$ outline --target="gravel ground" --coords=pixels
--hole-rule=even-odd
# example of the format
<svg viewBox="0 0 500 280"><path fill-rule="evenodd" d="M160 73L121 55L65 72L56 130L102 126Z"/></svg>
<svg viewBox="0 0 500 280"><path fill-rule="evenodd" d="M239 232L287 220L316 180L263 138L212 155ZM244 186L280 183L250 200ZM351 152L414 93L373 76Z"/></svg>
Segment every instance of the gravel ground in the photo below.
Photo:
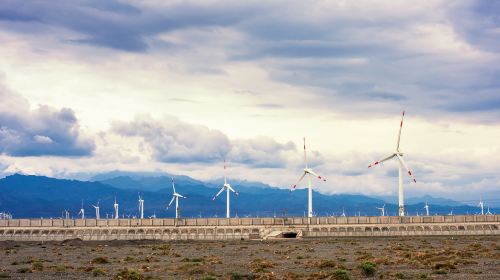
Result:
<svg viewBox="0 0 500 280"><path fill-rule="evenodd" d="M182 241L168 242L134 241L83 242L79 240L69 240L62 242L39 243L35 242L0 242L0 278L9 279L222 279L469 279L500 279L500 236L485 236L483 237L415 237L393 238L339 238L254 241Z"/></svg>

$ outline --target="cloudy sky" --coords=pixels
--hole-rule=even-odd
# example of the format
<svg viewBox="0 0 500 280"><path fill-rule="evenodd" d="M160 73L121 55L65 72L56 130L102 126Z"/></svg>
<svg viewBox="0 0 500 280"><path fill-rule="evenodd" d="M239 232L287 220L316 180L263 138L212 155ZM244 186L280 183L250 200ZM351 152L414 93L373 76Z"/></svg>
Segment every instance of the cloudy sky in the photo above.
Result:
<svg viewBox="0 0 500 280"><path fill-rule="evenodd" d="M411 196L430 194L462 200L478 200L480 195L493 199L500 198L500 4L496 1L403 0L317 1L137 1L64 0L32 1L2 0L0 6L0 174L4 176L16 172L62 177L76 177L113 170L162 171L188 175L200 179L212 179L222 176L222 159L228 159L230 177L264 182L281 187L291 186L303 168L302 137L306 136L311 166L329 180L325 183L317 181L315 188L324 193L357 193L387 195L397 194L397 164L388 162L374 169L366 168L370 163L386 156L394 150L402 110L406 111L401 144L407 163L417 176L417 184L410 184L410 178L405 178L406 192Z"/></svg>

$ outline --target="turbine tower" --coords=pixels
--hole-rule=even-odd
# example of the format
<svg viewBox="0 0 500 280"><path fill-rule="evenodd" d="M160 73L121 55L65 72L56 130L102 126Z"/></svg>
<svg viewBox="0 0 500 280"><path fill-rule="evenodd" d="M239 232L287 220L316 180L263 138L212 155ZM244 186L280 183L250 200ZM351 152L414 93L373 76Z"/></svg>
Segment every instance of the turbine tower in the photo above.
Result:
<svg viewBox="0 0 500 280"><path fill-rule="evenodd" d="M175 215L176 219L180 218L180 214L178 200L179 196L181 198L185 198L187 197L183 196L176 192L174 181L174 179L172 176L172 181L173 195L171 200L167 207L167 211L175 199L175 208L176 210Z"/></svg>
<svg viewBox="0 0 500 280"><path fill-rule="evenodd" d="M114 219L119 219L119 204L117 202L116 197L115 195L114 210Z"/></svg>
<svg viewBox="0 0 500 280"><path fill-rule="evenodd" d="M139 206L138 204L140 215L140 219L144 219L144 201L140 194L138 194L139 199L138 200Z"/></svg>
<svg viewBox="0 0 500 280"><path fill-rule="evenodd" d="M312 169L308 167L306 148L306 142L305 137L303 138L304 144L304 158L305 168L303 169L303 173L302 175L292 187L290 191L294 191L299 183L301 182L303 178L307 175L308 185L308 216L309 218L313 217L312 195L311 175L312 175L323 181L326 181L326 179L322 177L315 173Z"/></svg>
<svg viewBox="0 0 500 280"><path fill-rule="evenodd" d="M426 201L424 208L426 211L426 216L429 216L429 206L427 202Z"/></svg>
<svg viewBox="0 0 500 280"><path fill-rule="evenodd" d="M414 176L403 159L403 154L400 150L400 144L401 132L403 123L403 119L405 115L404 110L401 118L400 127L397 140L396 150L390 155L382 160L376 162L368 166L370 168L383 162L396 157L398 159L399 169L399 190L398 188L399 196L399 216L404 216L405 214L404 202L403 179L403 166L407 170L408 174L416 184L416 180Z"/></svg>
<svg viewBox="0 0 500 280"><path fill-rule="evenodd" d="M85 219L85 211L83 205L83 199L82 202L81 208L78 214L79 215L81 215L81 219Z"/></svg>
<svg viewBox="0 0 500 280"><path fill-rule="evenodd" d="M95 208L96 214L96 219L100 219L100 214L99 210L100 210L99 204L99 200L97 204L98 205L91 205Z"/></svg>
<svg viewBox="0 0 500 280"><path fill-rule="evenodd" d="M381 207L376 207L377 209L381 211L381 216L385 216L385 204Z"/></svg>
<svg viewBox="0 0 500 280"><path fill-rule="evenodd" d="M239 195L239 193L234 190L227 181L226 174L225 169L226 171L226 162L224 159L224 183L222 187L218 193L213 197L212 201L214 201L225 189L226 191L226 218L230 218L230 191L235 193L238 197Z"/></svg>
<svg viewBox="0 0 500 280"><path fill-rule="evenodd" d="M484 215L484 204L482 200L482 197L480 197L479 207L481 208L481 215Z"/></svg>

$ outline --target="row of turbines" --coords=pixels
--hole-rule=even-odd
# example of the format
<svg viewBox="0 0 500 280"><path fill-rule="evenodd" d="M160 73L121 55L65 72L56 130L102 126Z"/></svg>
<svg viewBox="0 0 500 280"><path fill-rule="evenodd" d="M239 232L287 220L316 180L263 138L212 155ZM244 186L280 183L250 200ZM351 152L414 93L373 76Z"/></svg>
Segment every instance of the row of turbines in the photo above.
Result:
<svg viewBox="0 0 500 280"><path fill-rule="evenodd" d="M396 159L398 163L398 169L399 173L398 182L398 212L399 216L405 216L404 192L403 179L405 170L408 175L415 184L417 182L415 177L404 160L402 152L400 148L401 136L405 112L403 111L400 123L395 150L385 158L369 165L368 168L371 168L381 163L392 159ZM307 178L308 200L308 206L307 217L313 217L312 180L313 176L322 181L327 180L313 171L308 165L306 142L304 137L304 162L305 166L302 174L289 191L294 191L304 178ZM226 163L224 160L224 182L221 188L211 200L216 200L219 195L226 191L226 218L230 218L230 196L231 192L238 196L240 194L227 182L226 171ZM180 217L179 198L187 198L178 193L175 188L174 181L172 177L172 187L173 191L172 198L167 207L168 210L175 200L175 207L176 211L175 215L176 219ZM138 203L139 207L140 218L144 219L144 199L139 195ZM118 220L118 205L115 198L114 209L114 218ZM92 205L96 211L96 218L100 219L99 207L99 203ZM381 207L377 207L381 212L381 216L386 216L385 205ZM484 215L484 204L481 199L479 205L481 209L481 215ZM79 215L83 218L86 216L82 205ZM424 207L427 216L429 216L429 206L427 203ZM69 212L65 211L65 216L69 217ZM491 214L488 207L487 214Z"/></svg>

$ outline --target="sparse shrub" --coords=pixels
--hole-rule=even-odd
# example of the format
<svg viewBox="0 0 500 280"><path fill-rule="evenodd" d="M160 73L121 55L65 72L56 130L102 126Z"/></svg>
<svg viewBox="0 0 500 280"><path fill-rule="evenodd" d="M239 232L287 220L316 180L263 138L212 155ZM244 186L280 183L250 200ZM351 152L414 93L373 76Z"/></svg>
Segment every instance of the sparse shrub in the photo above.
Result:
<svg viewBox="0 0 500 280"><path fill-rule="evenodd" d="M229 279L232 280L253 280L257 278L254 275L250 274L241 274L237 272L231 272L229 275Z"/></svg>
<svg viewBox="0 0 500 280"><path fill-rule="evenodd" d="M453 263L449 262L445 262L447 263L438 263L434 264L433 268L437 270L442 269L456 269L456 267Z"/></svg>
<svg viewBox="0 0 500 280"><path fill-rule="evenodd" d="M372 262L364 262L359 266L365 276L372 276L375 274L376 270L376 264Z"/></svg>
<svg viewBox="0 0 500 280"><path fill-rule="evenodd" d="M136 259L135 258L131 256L126 256L128 257L125 257L124 261L127 262L134 262Z"/></svg>
<svg viewBox="0 0 500 280"><path fill-rule="evenodd" d="M20 273L31 273L32 271L32 269L27 267L25 267L17 269L17 272Z"/></svg>
<svg viewBox="0 0 500 280"><path fill-rule="evenodd" d="M67 267L64 265L58 265L54 267L54 270L58 272L62 272L66 271Z"/></svg>
<svg viewBox="0 0 500 280"><path fill-rule="evenodd" d="M335 261L331 260L320 260L316 265L316 267L321 269L330 268L335 268L336 266L336 265Z"/></svg>
<svg viewBox="0 0 500 280"><path fill-rule="evenodd" d="M202 262L205 260L202 258L191 258L185 257L187 258L184 258L180 261L183 262Z"/></svg>
<svg viewBox="0 0 500 280"><path fill-rule="evenodd" d="M16 261L15 261L10 264L12 265L16 265L20 264Z"/></svg>
<svg viewBox="0 0 500 280"><path fill-rule="evenodd" d="M347 271L343 269L337 269L332 272L333 279L340 280L351 280L351 278Z"/></svg>
<svg viewBox="0 0 500 280"><path fill-rule="evenodd" d="M2 279L11 278L11 277L8 273L4 272L0 272L0 279Z"/></svg>
<svg viewBox="0 0 500 280"><path fill-rule="evenodd" d="M213 276L206 276L204 277L203 277L199 280L215 280L217 279Z"/></svg>
<svg viewBox="0 0 500 280"><path fill-rule="evenodd" d="M38 260L36 260L32 261L32 270L37 271L43 271L44 265L43 267L43 262L44 261L36 259Z"/></svg>
<svg viewBox="0 0 500 280"><path fill-rule="evenodd" d="M255 273L260 272L264 272L268 271L265 269L269 268L273 268L275 265L274 263L268 260L256 259L255 259L251 261L249 265L250 270Z"/></svg>
<svg viewBox="0 0 500 280"><path fill-rule="evenodd" d="M102 269L98 268L94 268L96 269L92 270L92 274L94 277L105 276L106 276L106 272Z"/></svg>
<svg viewBox="0 0 500 280"><path fill-rule="evenodd" d="M110 262L108 258L104 256L102 256L94 258L91 262L93 264L108 264Z"/></svg>
<svg viewBox="0 0 500 280"><path fill-rule="evenodd" d="M124 268L124 269L119 271L113 278L113 280L144 280L146 279L145 276L136 270L129 270L128 268Z"/></svg>
<svg viewBox="0 0 500 280"><path fill-rule="evenodd" d="M405 274L401 272L397 272L395 275L396 278L399 279L404 279L406 278Z"/></svg>

